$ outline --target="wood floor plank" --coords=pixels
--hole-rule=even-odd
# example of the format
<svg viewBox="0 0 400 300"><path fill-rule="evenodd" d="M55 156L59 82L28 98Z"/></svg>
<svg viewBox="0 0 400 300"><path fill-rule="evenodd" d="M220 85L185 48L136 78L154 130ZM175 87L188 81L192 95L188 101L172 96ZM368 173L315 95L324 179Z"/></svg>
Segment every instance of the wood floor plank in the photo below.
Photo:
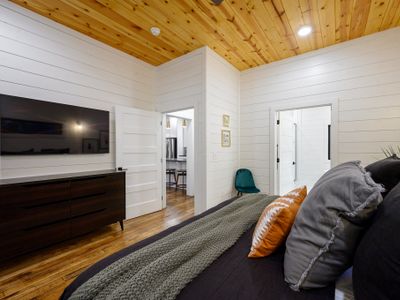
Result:
<svg viewBox="0 0 400 300"><path fill-rule="evenodd" d="M58 299L66 287L84 270L103 258L115 252L190 218L194 215L194 198L186 196L183 190L167 189L167 208L161 211L133 219L125 221L125 231L121 231L118 224L112 224L89 234L21 257L0 265L0 299L43 299L47 300Z"/></svg>

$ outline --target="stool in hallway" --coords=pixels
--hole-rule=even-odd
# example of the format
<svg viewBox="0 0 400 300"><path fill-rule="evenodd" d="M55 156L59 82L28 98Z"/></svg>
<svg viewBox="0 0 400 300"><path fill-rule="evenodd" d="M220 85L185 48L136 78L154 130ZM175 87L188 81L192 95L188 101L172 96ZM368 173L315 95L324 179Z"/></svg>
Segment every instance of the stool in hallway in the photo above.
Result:
<svg viewBox="0 0 400 300"><path fill-rule="evenodd" d="M187 174L186 169L184 170L177 170L176 173L176 189L180 188L186 190L186 176ZM179 184L179 178L182 177L182 182L183 183Z"/></svg>
<svg viewBox="0 0 400 300"><path fill-rule="evenodd" d="M166 184L168 187L172 187L172 186L176 185L177 181L176 174L176 169L166 169L166 175L168 176L168 180ZM174 181L171 180L171 176L173 176L173 179Z"/></svg>

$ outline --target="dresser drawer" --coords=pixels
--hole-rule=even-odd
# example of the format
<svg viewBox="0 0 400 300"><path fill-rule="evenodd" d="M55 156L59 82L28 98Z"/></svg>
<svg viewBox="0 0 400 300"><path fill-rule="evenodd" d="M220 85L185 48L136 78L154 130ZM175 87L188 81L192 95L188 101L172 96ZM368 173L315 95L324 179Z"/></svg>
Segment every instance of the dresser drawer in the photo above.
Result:
<svg viewBox="0 0 400 300"><path fill-rule="evenodd" d="M70 228L71 232L71 236L78 236L89 232L97 229L102 226L117 222L125 218L125 212L123 208L117 208L113 209L106 209L87 215L71 219L71 226Z"/></svg>
<svg viewBox="0 0 400 300"><path fill-rule="evenodd" d="M104 194L107 192L107 176L98 176L94 177L85 179L79 179L71 181L71 183L70 194L72 199L81 197L97 195Z"/></svg>
<svg viewBox="0 0 400 300"><path fill-rule="evenodd" d="M0 232L9 232L9 233L33 228L61 221L69 218L70 214L70 205L68 201L64 201L51 204L46 204L38 206L27 208L11 208L4 210L0 210Z"/></svg>
<svg viewBox="0 0 400 300"><path fill-rule="evenodd" d="M16 188L17 187L4 187L0 189L0 209L9 209L13 207L19 207L26 208L38 206L43 205L48 203L52 203L67 200L69 197L69 182L56 182L52 183L46 183L34 184L20 185Z"/></svg>
<svg viewBox="0 0 400 300"><path fill-rule="evenodd" d="M109 173L99 172L94 174L90 172L76 177L69 176L58 179L53 177L42 181L20 182L14 180L0 184L0 261L4 261L10 258L66 240L95 230L102 226L120 221L125 218L125 173Z"/></svg>
<svg viewBox="0 0 400 300"><path fill-rule="evenodd" d="M103 193L120 191L124 192L125 186L125 180L124 178L125 174L112 174L114 175L95 176L97 177L80 179L71 181L71 198L76 198L101 194Z"/></svg>
<svg viewBox="0 0 400 300"><path fill-rule="evenodd" d="M106 193L100 195L85 197L74 199L70 201L71 215L73 217L78 216L107 209L117 208L122 206L123 200L121 200L121 197L117 197L112 193Z"/></svg>
<svg viewBox="0 0 400 300"><path fill-rule="evenodd" d="M10 234L0 234L1 241L0 246L0 260L3 261L8 258L12 257L45 247L64 240L68 238L70 234L70 225L68 220L63 222L28 230L23 230Z"/></svg>

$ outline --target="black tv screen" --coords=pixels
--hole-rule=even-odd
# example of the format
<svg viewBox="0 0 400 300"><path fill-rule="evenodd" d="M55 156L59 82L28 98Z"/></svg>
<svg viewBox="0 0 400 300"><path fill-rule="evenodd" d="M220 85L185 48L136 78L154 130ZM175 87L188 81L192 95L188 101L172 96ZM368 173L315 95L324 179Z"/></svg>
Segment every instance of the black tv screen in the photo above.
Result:
<svg viewBox="0 0 400 300"><path fill-rule="evenodd" d="M1 137L0 142L1 155L33 155L64 154L80 154L109 153L109 112L100 110L36 100L0 94L0 124L1 128L0 133Z"/></svg>

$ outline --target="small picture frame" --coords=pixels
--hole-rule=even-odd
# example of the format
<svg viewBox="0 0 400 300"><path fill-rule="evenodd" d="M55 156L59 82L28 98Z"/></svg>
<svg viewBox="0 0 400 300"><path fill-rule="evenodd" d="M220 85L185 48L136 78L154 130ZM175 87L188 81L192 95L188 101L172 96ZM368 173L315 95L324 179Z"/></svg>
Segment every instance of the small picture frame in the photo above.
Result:
<svg viewBox="0 0 400 300"><path fill-rule="evenodd" d="M230 116L226 114L224 114L223 117L223 127L225 127L229 128L230 124Z"/></svg>
<svg viewBox="0 0 400 300"><path fill-rule="evenodd" d="M224 147L231 147L231 131L229 130L221 130L221 146Z"/></svg>

